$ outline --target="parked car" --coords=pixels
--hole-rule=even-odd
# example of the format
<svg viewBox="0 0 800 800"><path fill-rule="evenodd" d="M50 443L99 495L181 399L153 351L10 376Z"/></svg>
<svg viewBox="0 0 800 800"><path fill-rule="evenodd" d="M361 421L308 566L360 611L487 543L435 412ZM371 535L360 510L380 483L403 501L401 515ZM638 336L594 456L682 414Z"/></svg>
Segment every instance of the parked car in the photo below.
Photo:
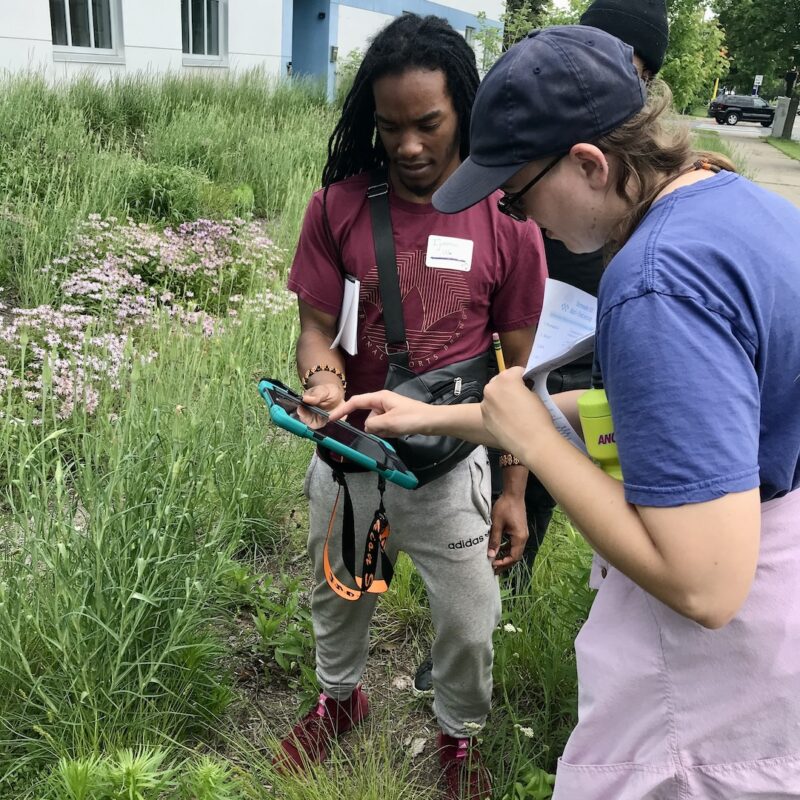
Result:
<svg viewBox="0 0 800 800"><path fill-rule="evenodd" d="M718 124L736 125L740 120L759 121L763 127L769 127L773 124L775 109L760 97L755 96L728 94L730 95L721 95L711 102L708 109L708 115L715 118Z"/></svg>

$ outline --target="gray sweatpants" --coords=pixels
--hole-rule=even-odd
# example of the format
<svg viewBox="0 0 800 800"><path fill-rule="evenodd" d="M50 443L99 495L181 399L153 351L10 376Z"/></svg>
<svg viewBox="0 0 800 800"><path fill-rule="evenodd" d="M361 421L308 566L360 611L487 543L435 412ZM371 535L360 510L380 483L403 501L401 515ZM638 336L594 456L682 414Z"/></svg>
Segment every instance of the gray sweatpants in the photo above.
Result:
<svg viewBox="0 0 800 800"><path fill-rule="evenodd" d="M432 680L435 690L434 711L444 732L459 737L474 735L464 723L483 725L490 707L492 684L492 634L500 619L500 590L487 555L490 520L490 474L485 448L478 448L447 475L413 492L387 482L384 502L391 529L386 550L394 562L399 549L409 554L427 588L435 633ZM323 546L338 486L329 467L315 455L306 474L305 491L310 507L309 551L313 563L316 582L312 597L312 613L316 644L317 677L324 692L335 699L348 698L360 679L368 657L369 627L378 595L369 594L354 602L342 599L328 587L323 570ZM356 542L356 569L360 572L366 534L379 500L375 473L350 473L346 477L353 504ZM341 522L344 500L341 496L329 553L336 577L352 585L341 559Z"/></svg>

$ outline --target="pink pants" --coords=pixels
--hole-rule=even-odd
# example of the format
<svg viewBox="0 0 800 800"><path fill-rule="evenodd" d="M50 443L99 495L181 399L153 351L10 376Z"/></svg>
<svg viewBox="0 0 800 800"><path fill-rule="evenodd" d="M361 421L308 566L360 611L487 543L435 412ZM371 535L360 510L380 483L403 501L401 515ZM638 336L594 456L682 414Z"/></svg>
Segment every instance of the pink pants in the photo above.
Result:
<svg viewBox="0 0 800 800"><path fill-rule="evenodd" d="M610 566L586 622L576 641L579 688L579 720L559 761L554 800L775 800L800 797L800 490L762 505L761 547L756 577L746 603L735 619L721 630L710 631L672 611Z"/></svg>

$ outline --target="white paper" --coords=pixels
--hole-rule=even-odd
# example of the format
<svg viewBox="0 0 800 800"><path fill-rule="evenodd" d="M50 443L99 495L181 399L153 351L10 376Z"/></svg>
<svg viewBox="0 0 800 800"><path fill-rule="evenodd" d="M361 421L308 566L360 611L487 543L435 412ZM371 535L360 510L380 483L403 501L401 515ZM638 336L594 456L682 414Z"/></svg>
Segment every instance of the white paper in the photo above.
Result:
<svg viewBox="0 0 800 800"><path fill-rule="evenodd" d="M358 307L360 288L360 281L350 275L345 275L343 300L339 320L339 325L337 335L331 345L330 350L340 346L351 355L357 355L357 337Z"/></svg>
<svg viewBox="0 0 800 800"><path fill-rule="evenodd" d="M534 390L548 410L558 431L576 447L585 452L585 444L555 404L547 391L547 377L552 370L585 355L593 350L596 324L597 300L591 295L567 284L548 278L545 287L543 307L533 346L525 372L525 378L533 381Z"/></svg>
<svg viewBox="0 0 800 800"><path fill-rule="evenodd" d="M471 267L474 244L473 240L434 235L429 235L426 256L426 267L449 269L466 272L470 271Z"/></svg>

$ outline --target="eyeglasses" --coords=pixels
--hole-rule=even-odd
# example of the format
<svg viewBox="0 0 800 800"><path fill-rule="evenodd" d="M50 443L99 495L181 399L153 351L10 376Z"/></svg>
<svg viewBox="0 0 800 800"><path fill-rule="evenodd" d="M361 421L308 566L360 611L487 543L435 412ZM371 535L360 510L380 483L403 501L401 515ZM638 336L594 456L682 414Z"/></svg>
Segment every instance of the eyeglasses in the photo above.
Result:
<svg viewBox="0 0 800 800"><path fill-rule="evenodd" d="M527 215L523 209L519 207L519 203L523 196L553 168L566 154L562 154L557 157L534 178L520 190L512 194L504 193L503 197L499 199L497 204L499 211L517 221L522 222L527 221Z"/></svg>

